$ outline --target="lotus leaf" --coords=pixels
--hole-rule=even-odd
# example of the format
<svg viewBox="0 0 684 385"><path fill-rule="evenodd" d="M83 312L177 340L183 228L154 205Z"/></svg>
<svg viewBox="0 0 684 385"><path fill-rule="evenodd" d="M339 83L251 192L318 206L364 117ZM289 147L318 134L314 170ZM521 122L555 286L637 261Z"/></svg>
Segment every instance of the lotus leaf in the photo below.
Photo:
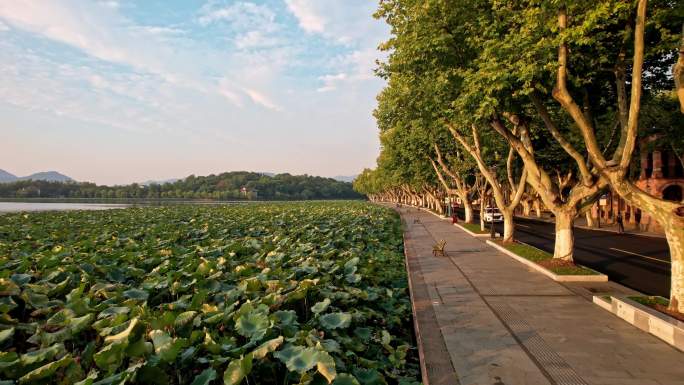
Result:
<svg viewBox="0 0 684 385"><path fill-rule="evenodd" d="M320 325L327 329L332 329L345 328L349 326L351 322L351 315L348 313L339 312L337 313L331 313L325 314L320 317Z"/></svg>
<svg viewBox="0 0 684 385"><path fill-rule="evenodd" d="M248 354L249 355L231 361L228 366L224 373L223 377L225 385L235 385L240 384L245 377L251 372L252 368L252 356Z"/></svg>
<svg viewBox="0 0 684 385"><path fill-rule="evenodd" d="M264 358L268 353L273 352L282 344L284 340L283 335L265 342L255 349L252 353L252 357L259 359Z"/></svg>
<svg viewBox="0 0 684 385"><path fill-rule="evenodd" d="M269 317L263 313L255 311L251 311L251 312L241 315L237 320L235 325L236 329L239 334L252 340L259 340L265 335L270 325Z"/></svg>
<svg viewBox="0 0 684 385"><path fill-rule="evenodd" d="M333 385L361 385L355 377L349 374L345 373L339 373L333 382Z"/></svg>
<svg viewBox="0 0 684 385"><path fill-rule="evenodd" d="M329 383L347 385L395 383L419 383L420 375L416 349L412 348L411 306L408 293L399 216L391 210L362 202L315 202L311 203L261 203L245 205L183 205L129 208L124 210L0 214L0 286L0 359L0 378L25 381L41 383L52 381L90 385L141 383L178 385L218 383L222 373L225 383L244 383L248 372L250 382L264 385Z"/></svg>
<svg viewBox="0 0 684 385"><path fill-rule="evenodd" d="M4 344L5 342L9 342L14 335L15 329L14 327L8 329L0 331L0 345Z"/></svg>
<svg viewBox="0 0 684 385"><path fill-rule="evenodd" d="M212 368L208 368L203 371L197 376L196 376L191 384L192 385L208 385L214 380L217 378L217 371Z"/></svg>
<svg viewBox="0 0 684 385"><path fill-rule="evenodd" d="M328 298L326 298L322 301L317 303L313 306L311 307L311 311L316 314L320 313L326 310L331 303L331 300Z"/></svg>
<svg viewBox="0 0 684 385"><path fill-rule="evenodd" d="M139 289L130 289L123 292L124 297L127 298L136 300L145 301L148 299L149 295L147 291Z"/></svg>
<svg viewBox="0 0 684 385"><path fill-rule="evenodd" d="M155 352L162 361L167 362L173 362L180 351L184 347L185 341L181 339L170 337L167 333L160 330L152 330L149 335L153 342Z"/></svg>
<svg viewBox="0 0 684 385"><path fill-rule="evenodd" d="M73 358L68 354L61 359L42 366L38 368L31 371L20 378L19 379L19 384L23 384L32 382L46 378L53 375L56 371L68 365L73 362Z"/></svg>

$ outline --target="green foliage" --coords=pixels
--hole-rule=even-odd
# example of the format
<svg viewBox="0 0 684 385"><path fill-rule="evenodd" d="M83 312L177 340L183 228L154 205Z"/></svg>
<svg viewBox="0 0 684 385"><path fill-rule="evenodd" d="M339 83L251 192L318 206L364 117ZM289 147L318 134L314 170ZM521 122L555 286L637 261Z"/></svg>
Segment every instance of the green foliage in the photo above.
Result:
<svg viewBox="0 0 684 385"><path fill-rule="evenodd" d="M229 384L366 383L357 379L368 377L379 383L412 383L419 379L416 349L405 349L412 344L411 309L403 260L403 244L399 218L393 211L361 202L330 202L210 206L177 206L100 211L7 214L0 216L0 377L18 383L79 383L84 385L116 383L163 384ZM363 370L370 365L374 368L371 374Z"/></svg>
<svg viewBox="0 0 684 385"><path fill-rule="evenodd" d="M141 185L136 183L124 186L98 186L92 183L35 181L31 180L11 183L0 183L0 197L13 198L87 198L110 199L201 199L224 200L301 200L324 199L359 199L359 195L353 191L351 183L339 181L333 179L306 175L294 176L289 174L268 175L250 172L228 172L223 174L204 176L191 176L172 183Z"/></svg>

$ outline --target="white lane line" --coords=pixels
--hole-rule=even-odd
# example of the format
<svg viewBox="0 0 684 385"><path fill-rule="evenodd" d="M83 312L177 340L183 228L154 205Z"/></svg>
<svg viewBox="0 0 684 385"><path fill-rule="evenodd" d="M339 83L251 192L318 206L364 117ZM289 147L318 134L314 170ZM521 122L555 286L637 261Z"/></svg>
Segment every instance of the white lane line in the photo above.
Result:
<svg viewBox="0 0 684 385"><path fill-rule="evenodd" d="M652 257L647 256L640 254L624 250L615 248L609 248L609 249L632 255L651 260L667 264L671 264L671 262Z"/></svg>
<svg viewBox="0 0 684 385"><path fill-rule="evenodd" d="M530 228L530 226L519 224L516 225L518 226L528 228Z"/></svg>

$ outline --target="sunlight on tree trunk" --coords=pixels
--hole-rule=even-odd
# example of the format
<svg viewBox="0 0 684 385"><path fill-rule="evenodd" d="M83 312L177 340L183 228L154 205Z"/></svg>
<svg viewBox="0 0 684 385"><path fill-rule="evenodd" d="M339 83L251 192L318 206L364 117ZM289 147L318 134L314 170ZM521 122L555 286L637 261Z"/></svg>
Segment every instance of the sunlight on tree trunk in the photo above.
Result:
<svg viewBox="0 0 684 385"><path fill-rule="evenodd" d="M555 237L554 254L553 258L572 261L573 259L574 237L573 227L575 215L574 210L570 211L563 211L559 210L554 213L556 217L555 220Z"/></svg>

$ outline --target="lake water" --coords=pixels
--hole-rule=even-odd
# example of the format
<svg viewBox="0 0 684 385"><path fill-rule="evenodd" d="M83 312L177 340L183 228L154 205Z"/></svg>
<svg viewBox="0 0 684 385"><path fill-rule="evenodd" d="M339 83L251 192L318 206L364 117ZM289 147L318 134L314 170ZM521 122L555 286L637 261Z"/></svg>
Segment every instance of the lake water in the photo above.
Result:
<svg viewBox="0 0 684 385"><path fill-rule="evenodd" d="M81 203L55 203L33 202L0 202L0 213L31 211L56 211L79 210L102 210L122 208L131 206L127 204Z"/></svg>

